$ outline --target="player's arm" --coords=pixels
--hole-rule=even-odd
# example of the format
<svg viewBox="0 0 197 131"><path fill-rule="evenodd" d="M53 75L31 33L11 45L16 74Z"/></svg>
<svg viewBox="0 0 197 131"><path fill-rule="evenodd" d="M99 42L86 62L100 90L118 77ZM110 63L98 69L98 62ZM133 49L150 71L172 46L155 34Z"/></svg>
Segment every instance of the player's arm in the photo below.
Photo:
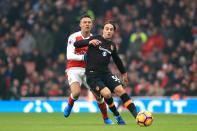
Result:
<svg viewBox="0 0 197 131"><path fill-rule="evenodd" d="M117 51L115 46L111 45L113 46L112 49L113 47L112 56L113 60L119 70L122 74L126 73L126 70L124 66L122 61L118 55Z"/></svg>
<svg viewBox="0 0 197 131"><path fill-rule="evenodd" d="M91 41L89 39L85 39L85 40L76 41L74 42L74 46L77 48L81 48L89 45L89 41Z"/></svg>
<svg viewBox="0 0 197 131"><path fill-rule="evenodd" d="M117 67L122 74L123 76L123 80L125 84L128 84L128 76L125 68L122 61L118 55L117 51L115 46L112 45L113 50L112 53L112 58Z"/></svg>
<svg viewBox="0 0 197 131"><path fill-rule="evenodd" d="M98 40L97 37L93 36L88 39L80 40L81 41L76 41L74 42L74 46L77 48L81 48L87 46L96 46L100 44L102 42Z"/></svg>
<svg viewBox="0 0 197 131"><path fill-rule="evenodd" d="M84 60L84 55L79 55L75 54L75 50L74 43L76 41L74 37L73 36L69 36L67 46L67 60L73 60L80 61Z"/></svg>

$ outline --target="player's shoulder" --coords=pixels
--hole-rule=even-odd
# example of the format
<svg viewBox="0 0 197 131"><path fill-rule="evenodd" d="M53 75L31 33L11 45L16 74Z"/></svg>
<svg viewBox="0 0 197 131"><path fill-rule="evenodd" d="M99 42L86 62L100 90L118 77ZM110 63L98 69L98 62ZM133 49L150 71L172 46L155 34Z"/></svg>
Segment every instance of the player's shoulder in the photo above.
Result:
<svg viewBox="0 0 197 131"><path fill-rule="evenodd" d="M69 38L75 38L81 36L81 32L79 31L77 32L75 32L70 35Z"/></svg>
<svg viewBox="0 0 197 131"><path fill-rule="evenodd" d="M102 36L98 34L94 34L92 37L92 38L97 39L102 39Z"/></svg>

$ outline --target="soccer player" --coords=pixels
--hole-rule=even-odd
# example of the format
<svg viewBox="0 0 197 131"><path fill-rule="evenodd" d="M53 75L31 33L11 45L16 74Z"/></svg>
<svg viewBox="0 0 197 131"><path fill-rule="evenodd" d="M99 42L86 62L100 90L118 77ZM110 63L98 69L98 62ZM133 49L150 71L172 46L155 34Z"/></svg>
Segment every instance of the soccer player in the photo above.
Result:
<svg viewBox="0 0 197 131"><path fill-rule="evenodd" d="M66 73L69 84L70 85L71 93L68 99L68 105L65 107L64 112L64 116L67 117L70 115L71 111L75 101L79 98L80 94L81 86L82 83L87 86L86 78L85 73L85 68L84 55L86 52L88 48L87 46L84 47L79 49L74 47L74 42L77 41L89 38L91 35L90 31L91 31L93 23L91 17L87 15L85 15L80 18L80 25L81 30L70 35L68 39L67 50L67 66ZM107 108L103 98L98 96L95 96L99 107L101 111L103 119L105 124L113 124L113 120L109 119L107 112Z"/></svg>
<svg viewBox="0 0 197 131"><path fill-rule="evenodd" d="M90 39L78 41L74 43L74 46L79 49L84 47L88 45L87 58L86 72L85 73L87 78L87 82L91 88L91 90L95 92L96 93L100 93L104 98L109 107L109 108L113 113L115 117L115 118L120 117L120 116L114 104L111 93L113 92L119 96L123 103L125 107L129 110L132 115L136 118L137 114L136 108L134 104L126 92L122 85L120 80L117 76L112 74L108 67L108 65L110 62L110 58L112 57L119 70L122 74L124 83L128 84L128 77L126 71L120 58L117 53L116 47L114 43L111 40L115 30L116 30L115 24L111 21L109 21L104 24L103 28L103 32L102 36L99 35L91 36Z"/></svg>

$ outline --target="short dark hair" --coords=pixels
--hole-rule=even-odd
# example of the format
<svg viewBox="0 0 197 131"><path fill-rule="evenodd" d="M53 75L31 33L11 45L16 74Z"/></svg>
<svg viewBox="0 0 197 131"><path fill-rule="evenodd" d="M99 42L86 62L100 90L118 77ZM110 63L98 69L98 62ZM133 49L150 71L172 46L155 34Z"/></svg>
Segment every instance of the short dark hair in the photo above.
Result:
<svg viewBox="0 0 197 131"><path fill-rule="evenodd" d="M83 18L88 18L93 19L87 14L85 14L81 16L79 20L81 21Z"/></svg>
<svg viewBox="0 0 197 131"><path fill-rule="evenodd" d="M110 21L106 21L103 26L103 28L104 30L104 26L107 24L111 24L114 28L114 32L116 29L115 21L109 20Z"/></svg>

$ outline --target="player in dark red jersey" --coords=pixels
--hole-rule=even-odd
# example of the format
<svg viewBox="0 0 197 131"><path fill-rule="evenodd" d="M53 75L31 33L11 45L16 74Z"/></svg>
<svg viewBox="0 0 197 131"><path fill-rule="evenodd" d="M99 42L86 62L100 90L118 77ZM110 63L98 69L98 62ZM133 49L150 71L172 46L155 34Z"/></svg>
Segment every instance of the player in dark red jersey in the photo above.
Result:
<svg viewBox="0 0 197 131"><path fill-rule="evenodd" d="M74 43L74 47L80 48L88 45L86 70L87 82L91 88L95 93L101 94L104 98L110 109L113 113L117 121L122 119L119 114L115 106L113 101L111 92L113 92L117 94L121 99L125 106L136 119L137 113L136 108L134 104L126 92L117 76L112 74L108 67L108 65L110 62L110 58L112 57L119 70L122 74L123 76L123 80L126 84L128 83L128 79L126 70L124 67L122 62L117 53L115 45L111 40L112 37L116 28L113 22L109 21L108 22L104 24L102 36L98 35L97 35L90 37L90 39L78 41Z"/></svg>
<svg viewBox="0 0 197 131"><path fill-rule="evenodd" d="M82 48L75 48L73 44L74 44L74 42L85 39L87 39L92 35L90 32L92 28L93 22L92 24L92 20L89 15L85 15L81 17L80 22L80 26L81 30L70 35L68 39L67 50L67 62L66 73L69 84L70 85L71 93L68 99L68 105L65 107L64 112L64 116L67 117L70 115L71 111L75 101L79 98L81 87L82 82L87 88L88 86L86 82L85 69L84 55L86 52L88 47L86 46ZM104 121L105 124L113 124L112 120L108 117L106 105L103 99L103 98L96 96L96 99L99 107L102 113L102 114Z"/></svg>

